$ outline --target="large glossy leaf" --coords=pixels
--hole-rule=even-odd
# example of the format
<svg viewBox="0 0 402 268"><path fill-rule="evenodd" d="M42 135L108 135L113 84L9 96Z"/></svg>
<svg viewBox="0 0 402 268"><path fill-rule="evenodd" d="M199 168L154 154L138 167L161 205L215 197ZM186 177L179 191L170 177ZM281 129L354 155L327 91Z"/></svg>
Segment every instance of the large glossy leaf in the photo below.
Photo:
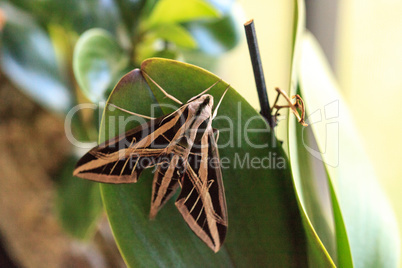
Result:
<svg viewBox="0 0 402 268"><path fill-rule="evenodd" d="M310 115L310 124L320 152L307 147L311 155L323 161L329 178L333 186L332 191L334 197L338 198L339 203L333 203L338 248L338 256L347 256L348 247L347 242L349 242L354 267L397 267L399 258L398 254L400 245L396 221L392 210L376 179L372 166L364 151L357 132L347 108L340 94L322 53L316 41L310 35L306 35L302 47L302 55L299 69L301 86L301 91ZM338 259L340 263L345 260ZM339 205L338 210L335 205Z"/></svg>
<svg viewBox="0 0 402 268"><path fill-rule="evenodd" d="M73 68L76 79L80 87L88 98L94 102L100 101L106 99L105 92L116 83L121 75L121 73L128 65L129 59L117 42L114 37L104 30L100 29L91 29L84 33L80 38L75 46L73 60Z"/></svg>
<svg viewBox="0 0 402 268"><path fill-rule="evenodd" d="M152 174L149 170L143 173L138 183L129 185L102 185L101 190L104 203L115 237L124 258L129 266L189 266L194 267L217 266L245 266L256 265L268 267L276 267L303 266L307 265L304 235L286 158L280 146L259 114L236 93L234 89L230 89L223 101L213 125L221 131L219 139L220 155L224 166L222 171L225 185L229 217L229 227L226 241L222 249L215 255L189 228L174 205L174 196L159 213L155 220L148 220L150 202ZM204 70L194 66L174 61L158 59L151 59L144 62L141 68L166 90L182 101L186 101L220 79ZM171 112L174 108L166 105L174 105L151 82L144 79L139 70L135 70L123 77L110 96L109 102L134 112L155 116L150 109L151 105L156 103L163 104L162 109L163 113ZM100 142L145 120L140 117L130 117L119 110L107 110L104 115L100 138ZM223 81L209 91L217 101L227 86ZM162 115L161 110L156 110L156 115ZM115 117L120 116L120 125Z"/></svg>
<svg viewBox="0 0 402 268"><path fill-rule="evenodd" d="M11 6L0 3L0 5L7 18L7 23L3 30L1 38L1 66L4 73L22 90L42 105L52 110L60 112L64 112L70 107L71 101L71 96L69 90L69 86L59 70L54 50L51 41L48 36L36 23L30 16L11 7Z"/></svg>
<svg viewBox="0 0 402 268"><path fill-rule="evenodd" d="M321 162L312 157L305 147L316 148L313 138L305 133L312 134L307 129L299 124L296 120L291 118L289 128L289 148L292 171L296 192L299 199L300 208L302 213L309 243L308 242L310 267L330 267L337 263L337 256L335 231L331 198L330 191L324 166Z"/></svg>
<svg viewBox="0 0 402 268"><path fill-rule="evenodd" d="M323 170L320 166L310 162L309 158L299 152L295 147L300 139L299 131L304 128L296 123L294 116L287 114L289 124L286 129L281 126L279 132L286 130L284 144L289 156L294 186L305 232L307 240L308 259L309 267L334 267L335 264L331 256L336 256L333 229L331 225L331 211L323 213L322 209L326 207L327 203L320 199L322 195L316 185L317 181L316 176ZM296 81L297 77L297 69L300 52L301 37L305 27L305 14L303 1L294 0L294 9L292 44L290 53L292 54L289 75L289 89L291 94L296 94L292 91L294 85L291 81ZM328 192L324 191L324 195L328 196Z"/></svg>

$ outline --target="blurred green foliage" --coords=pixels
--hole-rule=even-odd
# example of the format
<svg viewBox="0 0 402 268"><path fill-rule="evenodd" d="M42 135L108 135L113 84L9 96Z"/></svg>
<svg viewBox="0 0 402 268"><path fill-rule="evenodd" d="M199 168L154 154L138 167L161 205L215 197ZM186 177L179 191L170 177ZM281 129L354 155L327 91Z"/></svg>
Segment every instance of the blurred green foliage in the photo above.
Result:
<svg viewBox="0 0 402 268"><path fill-rule="evenodd" d="M75 0L71 1L55 0L5 0L0 3L0 8L6 16L6 23L1 35L1 67L4 73L22 90L48 109L58 112L66 112L79 101L76 84L83 89L89 99L93 101L105 100L118 79L124 72L139 66L144 59L155 56L161 56L188 61L186 54L193 58L208 57L213 61L220 54L234 47L239 41L239 30L232 12L234 1L226 1L223 5L220 1L184 0L140 0L136 1L124 0ZM79 57L87 57L86 62L74 68L77 79L75 82L72 67L73 52ZM94 81L91 85L88 79L80 76L80 68L91 69L90 73L85 73ZM104 31L94 31L93 28L100 28ZM96 90L96 98L91 94ZM80 46L76 47L77 41Z"/></svg>

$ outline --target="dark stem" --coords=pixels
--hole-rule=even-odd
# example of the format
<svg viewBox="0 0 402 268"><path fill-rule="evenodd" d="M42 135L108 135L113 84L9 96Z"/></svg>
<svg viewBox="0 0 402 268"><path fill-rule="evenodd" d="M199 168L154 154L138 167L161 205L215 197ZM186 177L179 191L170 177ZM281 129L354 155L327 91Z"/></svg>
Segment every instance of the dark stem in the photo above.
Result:
<svg viewBox="0 0 402 268"><path fill-rule="evenodd" d="M251 60L254 74L255 81L259 99L261 110L260 114L266 119L272 130L275 126L275 123L271 114L271 110L268 98L263 70L260 56L256 34L253 19L244 24L248 46Z"/></svg>

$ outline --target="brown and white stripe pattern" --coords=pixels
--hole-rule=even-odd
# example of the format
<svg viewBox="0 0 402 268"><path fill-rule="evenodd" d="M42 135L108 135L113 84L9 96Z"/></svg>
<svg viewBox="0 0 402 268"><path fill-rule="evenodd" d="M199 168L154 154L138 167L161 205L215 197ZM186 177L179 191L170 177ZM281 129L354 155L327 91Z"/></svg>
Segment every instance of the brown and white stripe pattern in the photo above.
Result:
<svg viewBox="0 0 402 268"><path fill-rule="evenodd" d="M227 210L217 147L214 134L217 130L212 129L211 125L213 117L212 111L213 103L213 96L204 93L194 97L171 114L152 120L106 142L92 149L79 160L74 171L74 175L82 178L105 183L133 183L137 181L142 171L146 168L155 167L151 201L150 218L154 218L159 210L175 193L177 188L181 187L181 192L175 204L189 226L199 238L205 242L213 251L217 252L223 244L226 234L228 223Z"/></svg>

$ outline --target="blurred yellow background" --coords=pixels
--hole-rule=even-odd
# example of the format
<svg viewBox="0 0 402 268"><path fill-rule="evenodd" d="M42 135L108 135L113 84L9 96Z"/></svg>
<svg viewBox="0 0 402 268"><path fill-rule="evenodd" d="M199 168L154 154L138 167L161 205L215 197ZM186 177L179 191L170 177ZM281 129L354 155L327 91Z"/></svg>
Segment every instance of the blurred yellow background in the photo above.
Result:
<svg viewBox="0 0 402 268"><path fill-rule="evenodd" d="M367 153L376 172L377 177L390 200L396 214L400 231L402 227L402 204L401 200L402 188L402 161L399 157L402 150L402 143L400 139L402 132L402 107L401 103L402 97L402 1L394 0L375 1L349 0L325 1L306 1L307 27L313 32L325 51L338 80L339 86L352 114ZM283 74L291 67L288 50L291 37L286 35L292 27L294 1L252 1L240 0L238 4L242 5L244 21L254 18L270 100L275 98L274 87L287 88L289 81ZM241 45L224 57L218 73L235 88L256 107L259 106L249 57L247 52L247 45L244 39Z"/></svg>

